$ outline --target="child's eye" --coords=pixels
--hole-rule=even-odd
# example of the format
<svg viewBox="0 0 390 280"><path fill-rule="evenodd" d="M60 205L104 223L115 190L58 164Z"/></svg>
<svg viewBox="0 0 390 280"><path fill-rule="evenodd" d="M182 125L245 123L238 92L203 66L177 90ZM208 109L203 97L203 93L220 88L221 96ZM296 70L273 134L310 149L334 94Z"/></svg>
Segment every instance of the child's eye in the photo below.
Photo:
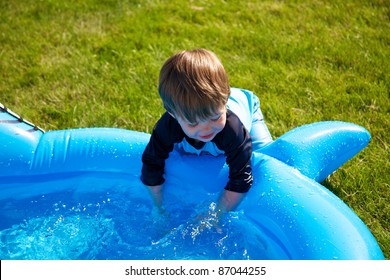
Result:
<svg viewBox="0 0 390 280"><path fill-rule="evenodd" d="M214 118L211 118L211 121L216 122L214 121L218 121L221 117L223 115L220 115Z"/></svg>
<svg viewBox="0 0 390 280"><path fill-rule="evenodd" d="M188 123L188 126L191 127L195 127L199 124L197 123Z"/></svg>

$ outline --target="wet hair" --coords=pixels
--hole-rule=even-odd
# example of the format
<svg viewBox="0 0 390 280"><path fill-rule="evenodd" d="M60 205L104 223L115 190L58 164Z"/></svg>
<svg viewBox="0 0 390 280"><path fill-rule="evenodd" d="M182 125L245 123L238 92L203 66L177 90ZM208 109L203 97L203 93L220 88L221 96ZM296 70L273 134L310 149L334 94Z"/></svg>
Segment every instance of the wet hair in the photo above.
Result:
<svg viewBox="0 0 390 280"><path fill-rule="evenodd" d="M164 64L160 72L158 91L163 102L165 109L172 114L185 119L191 123L194 123L200 120L204 120L216 114L219 110L225 106L230 95L230 88L227 74L221 62L213 52L203 49L194 49L196 50L183 51L176 54L169 58Z"/></svg>

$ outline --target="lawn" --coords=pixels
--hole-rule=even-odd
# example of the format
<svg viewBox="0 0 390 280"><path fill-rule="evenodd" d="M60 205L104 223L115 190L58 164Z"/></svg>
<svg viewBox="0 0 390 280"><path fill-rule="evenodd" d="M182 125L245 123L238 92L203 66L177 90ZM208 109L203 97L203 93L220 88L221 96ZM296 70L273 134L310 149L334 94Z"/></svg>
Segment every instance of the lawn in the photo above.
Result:
<svg viewBox="0 0 390 280"><path fill-rule="evenodd" d="M231 85L254 91L260 98L266 121L274 138L300 125L325 120L338 120L356 123L371 131L372 139L368 147L330 176L323 184L349 205L367 225L378 241L387 259L390 259L390 159L389 155L390 63L390 9L387 0L322 1L318 0L286 1L255 1L103 0L70 1L48 0L24 0L12 1L0 0L0 102L46 130L86 127L116 127L149 132L163 111L156 88L159 70L164 61L176 51L201 47L214 51L221 59L229 75Z"/></svg>

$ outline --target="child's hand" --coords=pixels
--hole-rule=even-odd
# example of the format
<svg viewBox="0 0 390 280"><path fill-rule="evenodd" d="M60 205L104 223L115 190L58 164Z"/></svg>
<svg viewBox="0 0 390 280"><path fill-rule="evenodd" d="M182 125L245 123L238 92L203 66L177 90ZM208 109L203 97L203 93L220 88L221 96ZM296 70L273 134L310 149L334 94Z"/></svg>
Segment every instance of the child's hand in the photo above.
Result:
<svg viewBox="0 0 390 280"><path fill-rule="evenodd" d="M169 218L169 214L165 209L164 207L160 206L153 206L152 212L152 216L156 218L159 218L164 217Z"/></svg>
<svg viewBox="0 0 390 280"><path fill-rule="evenodd" d="M160 207L154 206L151 213L152 221L155 229L157 230L164 235L170 231L171 229L171 218L169 212L168 212L162 207Z"/></svg>
<svg viewBox="0 0 390 280"><path fill-rule="evenodd" d="M219 224L221 216L223 214L221 210L216 208L216 204L212 203L209 208L209 209L201 213L195 218L193 230L198 234L202 232L206 229L210 230L214 228L218 233L222 233L222 230Z"/></svg>

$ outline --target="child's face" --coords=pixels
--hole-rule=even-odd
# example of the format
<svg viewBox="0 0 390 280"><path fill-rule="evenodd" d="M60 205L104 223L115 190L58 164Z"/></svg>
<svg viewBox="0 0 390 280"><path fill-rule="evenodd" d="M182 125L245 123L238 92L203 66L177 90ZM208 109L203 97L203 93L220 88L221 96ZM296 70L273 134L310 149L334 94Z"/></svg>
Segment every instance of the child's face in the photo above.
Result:
<svg viewBox="0 0 390 280"><path fill-rule="evenodd" d="M212 140L225 126L226 122L226 107L224 107L219 110L212 116L206 120L199 121L195 123L191 123L184 119L180 117L175 117L186 135L191 138L200 141L204 142L208 142Z"/></svg>

